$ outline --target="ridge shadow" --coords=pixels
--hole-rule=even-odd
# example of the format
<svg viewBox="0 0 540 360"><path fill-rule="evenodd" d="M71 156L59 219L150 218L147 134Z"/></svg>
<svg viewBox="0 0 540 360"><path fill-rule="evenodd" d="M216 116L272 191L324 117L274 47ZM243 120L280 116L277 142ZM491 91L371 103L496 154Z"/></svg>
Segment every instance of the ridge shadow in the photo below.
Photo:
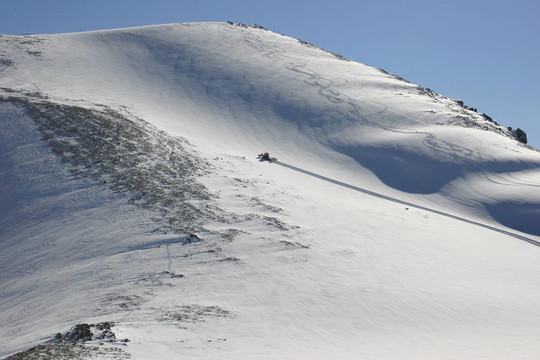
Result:
<svg viewBox="0 0 540 360"><path fill-rule="evenodd" d="M273 163L292 170L320 179L358 192L385 200L433 213L466 223L482 227L486 229L510 236L529 243L536 246L540 247L540 242L518 234L492 226L458 216L445 212L419 205L375 192L356 186L345 183L310 171L279 161L274 161ZM500 220L497 216L495 220Z"/></svg>

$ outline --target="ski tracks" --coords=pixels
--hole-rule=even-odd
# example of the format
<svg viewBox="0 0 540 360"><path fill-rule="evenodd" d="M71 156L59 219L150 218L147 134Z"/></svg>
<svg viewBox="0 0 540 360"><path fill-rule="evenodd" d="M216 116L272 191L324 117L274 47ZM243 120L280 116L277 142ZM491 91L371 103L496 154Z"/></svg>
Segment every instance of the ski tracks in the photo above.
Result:
<svg viewBox="0 0 540 360"><path fill-rule="evenodd" d="M509 236L513 237L531 244L540 247L540 241L535 240L525 236L489 225L485 224L446 212L405 201L379 193L375 192L356 186L352 185L303 169L297 167L280 161L275 161L274 163L286 168L338 185L349 189L375 197L403 205L432 213L456 220L477 226Z"/></svg>
<svg viewBox="0 0 540 360"><path fill-rule="evenodd" d="M269 48L261 45L263 43L258 35L254 32L243 32L244 40L247 44L257 50L262 56L285 63L285 68L300 75L305 83L314 86L318 88L318 93L327 100L335 104L342 104L350 108L345 113L346 118L349 122L354 123L360 122L365 125L387 131L407 135L413 135L423 137L422 143L439 154L451 157L456 161L461 161L465 158L469 158L477 152L470 149L439 138L432 133L410 129L400 129L395 126L383 124L379 121L372 120L373 117L377 118L389 109L382 103L373 101L370 105L375 105L381 107L376 111L369 113L357 102L337 88L350 84L346 79L341 79L340 83L332 79L325 77L314 71L307 68L308 62L288 55L286 50L281 48L276 44ZM493 159L489 154L477 154L482 158Z"/></svg>

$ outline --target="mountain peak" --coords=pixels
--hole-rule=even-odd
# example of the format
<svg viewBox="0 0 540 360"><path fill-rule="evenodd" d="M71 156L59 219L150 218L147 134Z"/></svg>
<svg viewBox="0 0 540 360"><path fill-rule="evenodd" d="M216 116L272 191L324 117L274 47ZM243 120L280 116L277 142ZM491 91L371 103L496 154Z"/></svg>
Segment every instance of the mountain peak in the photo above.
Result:
<svg viewBox="0 0 540 360"><path fill-rule="evenodd" d="M509 130L468 106L385 71L346 59L301 40L274 33L259 26L227 22L171 24L81 33L0 37L0 118L2 122L0 164L0 285L1 357L27 349L20 357L44 354L148 359L181 356L196 358L424 358L429 347L433 358L532 357L540 351L530 330L537 316L540 230L537 220L540 209L540 154L516 140ZM275 162L257 158L257 154L268 152Z"/></svg>

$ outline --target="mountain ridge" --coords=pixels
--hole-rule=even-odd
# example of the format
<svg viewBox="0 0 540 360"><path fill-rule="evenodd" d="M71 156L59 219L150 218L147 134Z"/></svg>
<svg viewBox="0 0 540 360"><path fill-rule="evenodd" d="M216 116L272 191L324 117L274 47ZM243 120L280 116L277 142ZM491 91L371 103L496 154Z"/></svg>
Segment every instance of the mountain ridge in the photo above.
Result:
<svg viewBox="0 0 540 360"><path fill-rule="evenodd" d="M540 154L514 140L509 131L456 101L363 64L347 61L309 44L256 27L226 23L188 23L84 33L0 37L0 114L3 121L0 196L2 324L0 356L5 356L65 333L77 324L113 323L118 338L130 338L124 350L133 358L254 358L419 358L477 357L533 359L538 348L532 344L540 315L537 308L538 256L539 229L536 220L540 211ZM95 339L84 346L98 346L101 359L115 357ZM259 162L255 155L269 150L278 163Z"/></svg>

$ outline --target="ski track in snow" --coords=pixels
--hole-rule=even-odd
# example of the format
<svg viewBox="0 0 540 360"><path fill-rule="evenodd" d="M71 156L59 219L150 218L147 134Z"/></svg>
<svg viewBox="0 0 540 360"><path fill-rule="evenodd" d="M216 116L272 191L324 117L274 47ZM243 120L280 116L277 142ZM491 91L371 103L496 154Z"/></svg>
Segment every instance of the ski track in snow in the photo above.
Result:
<svg viewBox="0 0 540 360"><path fill-rule="evenodd" d="M389 201L412 207L457 220L463 222L488 229L494 231L507 235L540 247L540 242L516 233L515 233L471 220L445 212L412 203L378 193L356 186L351 185L304 169L277 160L272 162L273 163L293 170L334 184L347 188L375 197Z"/></svg>
<svg viewBox="0 0 540 360"><path fill-rule="evenodd" d="M407 135L419 135L424 136L423 143L441 154L448 155L457 160L472 155L473 151L460 145L439 139L432 133L414 130L400 129L394 124L388 126L374 120L368 120L382 114L388 109L384 104L374 102L382 108L374 113L365 114L361 106L349 96L337 90L337 84L331 79L324 77L312 70L307 69L308 61L297 62L299 60L291 56L287 56L285 50L279 48L275 43L270 49L261 45L261 39L254 34L245 33L245 41L251 46L267 58L287 63L286 68L305 77L303 81L307 84L314 86L318 88L318 93L332 103L344 104L352 108L346 112L346 119L353 123L360 122L371 127L381 129L390 132ZM480 154L482 157L493 160L494 158L487 154ZM344 80L344 84L347 84L347 80Z"/></svg>
<svg viewBox="0 0 540 360"><path fill-rule="evenodd" d="M0 89L7 102L0 102L4 124L0 136L13 130L21 145L0 154L0 169L11 175L0 182L0 196L9 194L18 175L32 193L16 188L25 202L6 201L5 235L0 236L2 263L0 317L7 325L0 334L0 355L50 340L53 335L81 322L116 321L118 336L132 340L124 348L133 359L331 359L535 359L539 349L534 337L538 330L538 252L506 235L538 247L540 242L530 237L467 218L469 201L493 200L492 218L480 211L471 218L497 221L505 218L504 203L531 218L536 213L538 159L500 134L486 131L486 143L467 139L465 128L448 137L434 121L450 124L461 110L450 100L409 83L402 86L413 105L402 105L404 98L369 95L378 80L377 91L392 92L397 85L373 69L343 71L343 62L312 46L258 29L224 24L186 24L37 38L0 37L20 56L2 62ZM428 158L460 164L476 161L480 170L456 179L444 173L444 192L410 192L406 202L393 194L396 188L384 183L343 144L352 139L342 134L359 128L365 141L373 131L383 141L366 146L380 156L398 155L402 144ZM21 130L31 117L12 118L8 98L31 113L46 141L38 141L41 133ZM245 159L261 147L282 159L271 164ZM419 193L436 202L444 197L440 208L420 205ZM258 68L244 62L257 54L266 61ZM428 96L446 115L438 117L426 103ZM499 141L517 156L509 161L497 146ZM255 104L244 104L254 89L271 95L255 94ZM415 117L417 104L434 118ZM46 39L60 51L59 55L47 54ZM313 122L301 116L329 112ZM58 171L63 175L61 187L53 186ZM399 138L396 152L383 151ZM390 202L417 209L408 213ZM472 125L480 114L464 115ZM360 204L350 191L365 194ZM313 111L301 108L306 104L316 106ZM519 222L513 229L530 229ZM73 61L62 62L73 51ZM362 75L376 78L358 82Z"/></svg>

